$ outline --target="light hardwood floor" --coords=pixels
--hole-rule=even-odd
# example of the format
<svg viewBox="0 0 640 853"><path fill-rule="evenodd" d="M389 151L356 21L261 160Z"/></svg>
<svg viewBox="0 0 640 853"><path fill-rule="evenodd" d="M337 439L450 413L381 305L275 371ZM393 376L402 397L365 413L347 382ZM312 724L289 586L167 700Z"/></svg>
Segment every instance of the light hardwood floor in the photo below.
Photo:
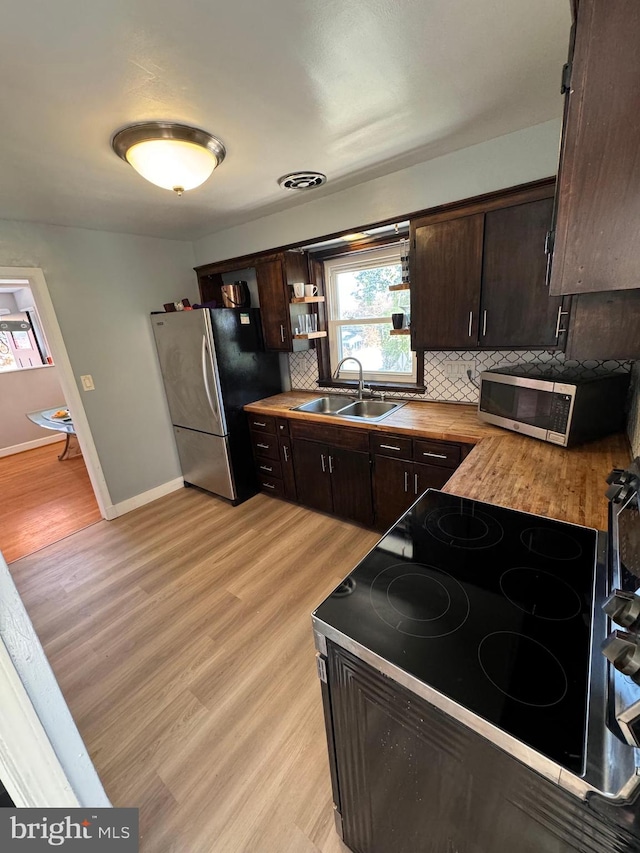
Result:
<svg viewBox="0 0 640 853"><path fill-rule="evenodd" d="M11 562L32 553L101 519L100 513L82 455L61 461L57 458L65 445L61 442L0 458L0 548L6 561Z"/></svg>
<svg viewBox="0 0 640 853"><path fill-rule="evenodd" d="M140 807L143 853L333 853L345 850L334 830L320 691L316 673L309 613L379 538L374 533L260 494L237 508L187 488L111 522L103 521L11 566L11 570L112 803Z"/></svg>

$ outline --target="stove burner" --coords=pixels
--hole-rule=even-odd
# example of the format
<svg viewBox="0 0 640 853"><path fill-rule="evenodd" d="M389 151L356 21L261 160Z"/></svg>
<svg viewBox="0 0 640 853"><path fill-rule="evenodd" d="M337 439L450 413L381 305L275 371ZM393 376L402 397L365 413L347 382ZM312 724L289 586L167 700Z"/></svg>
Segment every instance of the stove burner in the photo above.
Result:
<svg viewBox="0 0 640 853"><path fill-rule="evenodd" d="M470 607L466 592L458 581L442 569L419 563L399 563L388 567L378 573L371 586L370 599L374 611L384 622L402 634L429 639L444 637L458 630L468 618Z"/></svg>
<svg viewBox="0 0 640 853"><path fill-rule="evenodd" d="M526 613L545 620L560 621L573 618L581 612L582 604L580 596L567 582L548 572L527 567L515 567L504 572L499 580L500 588L507 599L515 606Z"/></svg>
<svg viewBox="0 0 640 853"><path fill-rule="evenodd" d="M566 533L550 528L527 528L522 532L520 537L522 542L528 550L539 556L557 560L573 560L579 558L582 553L582 547L578 541Z"/></svg>
<svg viewBox="0 0 640 853"><path fill-rule="evenodd" d="M563 667L554 654L539 642L525 635L507 631L498 631L484 637L478 649L478 657L482 670L491 683L504 695L522 704L541 708L555 706L564 699L568 690L568 680Z"/></svg>
<svg viewBox="0 0 640 853"><path fill-rule="evenodd" d="M473 507L469 508L453 506L446 506L434 509L427 516L424 522L424 527L437 539L452 547L471 549L482 549L492 547L499 543L503 538L504 532L501 525L489 515Z"/></svg>

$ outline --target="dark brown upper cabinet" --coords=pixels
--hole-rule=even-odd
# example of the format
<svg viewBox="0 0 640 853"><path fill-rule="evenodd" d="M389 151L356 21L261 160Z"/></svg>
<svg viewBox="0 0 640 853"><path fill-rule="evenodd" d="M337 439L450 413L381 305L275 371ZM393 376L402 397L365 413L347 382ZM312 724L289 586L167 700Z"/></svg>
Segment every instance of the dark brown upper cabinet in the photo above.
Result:
<svg viewBox="0 0 640 853"><path fill-rule="evenodd" d="M431 224L418 221L412 228L412 241L413 250L411 280L412 311L411 328L411 349L468 349L477 346L478 322L482 268L482 251L484 214L480 213Z"/></svg>
<svg viewBox="0 0 640 853"><path fill-rule="evenodd" d="M548 198L488 212L485 216L483 265L481 294L479 342L482 347L499 348L554 348L559 346L561 331L567 328L566 311L560 298L550 298L545 281L546 269L545 241L552 217L553 199Z"/></svg>
<svg viewBox="0 0 640 853"><path fill-rule="evenodd" d="M221 302L221 288L225 274L251 269L255 271L265 346L267 350L287 352L309 349L309 340L295 339L293 321L292 290L290 286L295 282L309 282L308 256L303 251L280 251L240 258L196 268L202 302L213 300ZM315 304L311 310L318 311Z"/></svg>
<svg viewBox="0 0 640 853"><path fill-rule="evenodd" d="M550 298L545 281L546 267L545 240L550 227L553 207L553 180L471 200L449 213L441 212L411 222L412 256L412 349L554 348L563 346L567 308L560 297Z"/></svg>
<svg viewBox="0 0 640 853"><path fill-rule="evenodd" d="M581 294L606 291L622 291L640 287L640 162L639 149L640 127L640 63L637 58L640 41L640 4L635 0L580 0L574 27L573 51L570 55L563 87L567 92L558 184L556 224L550 290L551 294Z"/></svg>

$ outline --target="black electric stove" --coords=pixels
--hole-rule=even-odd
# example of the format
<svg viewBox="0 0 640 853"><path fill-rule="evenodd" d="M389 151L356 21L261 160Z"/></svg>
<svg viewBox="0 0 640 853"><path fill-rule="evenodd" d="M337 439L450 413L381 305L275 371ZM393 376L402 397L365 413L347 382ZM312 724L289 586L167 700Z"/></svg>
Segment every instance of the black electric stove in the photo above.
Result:
<svg viewBox="0 0 640 853"><path fill-rule="evenodd" d="M587 710L597 539L597 531L429 490L316 610L314 617L399 668L576 774L584 773L587 729Z"/></svg>

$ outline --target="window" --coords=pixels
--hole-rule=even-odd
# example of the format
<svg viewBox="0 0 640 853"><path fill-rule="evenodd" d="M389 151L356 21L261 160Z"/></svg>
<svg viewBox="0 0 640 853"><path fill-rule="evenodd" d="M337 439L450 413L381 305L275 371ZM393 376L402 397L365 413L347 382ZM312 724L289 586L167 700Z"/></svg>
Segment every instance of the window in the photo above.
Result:
<svg viewBox="0 0 640 853"><path fill-rule="evenodd" d="M35 311L27 311L7 315L4 311L0 317L0 372L40 366L53 363L47 354L46 344L39 328L35 320Z"/></svg>
<svg viewBox="0 0 640 853"><path fill-rule="evenodd" d="M389 286L401 283L402 275L400 246L392 246L340 257L325 262L325 278L327 289L328 326L331 370L332 375L342 359L352 355L362 363L365 379L371 381L416 382L416 355L410 351L410 335L391 335L393 313L403 313L407 321L410 316L409 290L390 291ZM353 379L358 377L357 364L348 361L340 371L340 378Z"/></svg>

